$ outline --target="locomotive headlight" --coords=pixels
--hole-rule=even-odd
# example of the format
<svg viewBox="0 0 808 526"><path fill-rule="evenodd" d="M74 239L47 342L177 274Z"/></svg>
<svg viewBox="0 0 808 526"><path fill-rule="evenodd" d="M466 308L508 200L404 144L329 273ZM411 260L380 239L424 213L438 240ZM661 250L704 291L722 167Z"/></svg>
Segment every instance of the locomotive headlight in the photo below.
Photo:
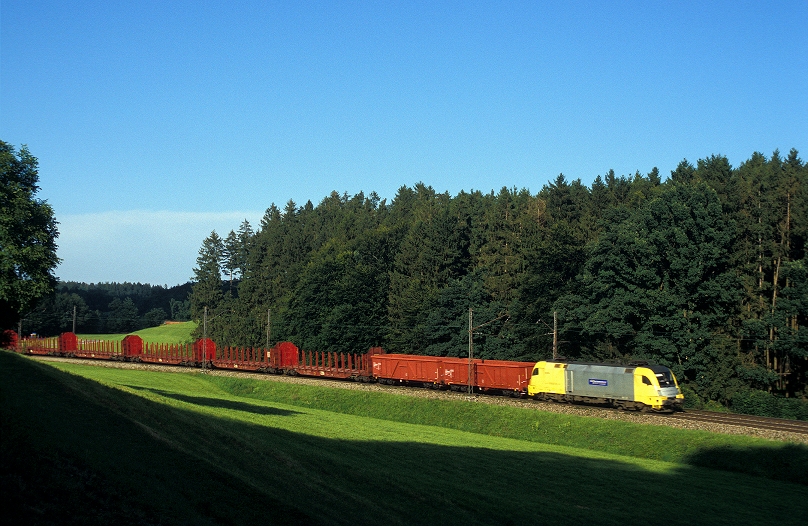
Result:
<svg viewBox="0 0 808 526"><path fill-rule="evenodd" d="M680 390L676 387L665 387L658 390L659 395L663 397L674 397L679 394L680 394Z"/></svg>

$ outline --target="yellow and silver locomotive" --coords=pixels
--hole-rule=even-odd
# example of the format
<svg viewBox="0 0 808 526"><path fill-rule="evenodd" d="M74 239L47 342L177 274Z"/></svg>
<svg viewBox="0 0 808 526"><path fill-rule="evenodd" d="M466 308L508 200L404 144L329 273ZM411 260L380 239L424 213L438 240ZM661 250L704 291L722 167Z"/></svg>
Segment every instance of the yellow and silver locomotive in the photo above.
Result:
<svg viewBox="0 0 808 526"><path fill-rule="evenodd" d="M605 404L628 410L682 411L684 397L673 373L669 368L657 365L640 364L622 365L577 363L556 361L542 361L535 364L528 387L528 395L540 400Z"/></svg>

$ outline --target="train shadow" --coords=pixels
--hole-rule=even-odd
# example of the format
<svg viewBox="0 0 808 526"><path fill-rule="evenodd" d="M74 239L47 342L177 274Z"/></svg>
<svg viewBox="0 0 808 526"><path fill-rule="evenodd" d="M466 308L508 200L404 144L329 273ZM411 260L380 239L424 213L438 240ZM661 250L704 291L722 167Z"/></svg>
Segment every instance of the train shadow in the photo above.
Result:
<svg viewBox="0 0 808 526"><path fill-rule="evenodd" d="M246 412L258 415L289 416L300 414L298 411L282 409L244 402L208 397L200 397L181 394L164 390L144 388L139 386L125 385L127 387L136 391L146 391L157 395L191 404L213 408Z"/></svg>

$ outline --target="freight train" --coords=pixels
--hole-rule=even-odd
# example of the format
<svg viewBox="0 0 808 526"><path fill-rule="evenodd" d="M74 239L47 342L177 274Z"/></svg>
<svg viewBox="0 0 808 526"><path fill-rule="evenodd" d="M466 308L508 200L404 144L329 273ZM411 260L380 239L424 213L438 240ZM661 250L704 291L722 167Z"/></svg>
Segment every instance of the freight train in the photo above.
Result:
<svg viewBox="0 0 808 526"><path fill-rule="evenodd" d="M269 349L228 347L218 348L211 339L202 339L187 345L145 343L138 335L128 335L120 342L79 340L74 333L64 333L56 338L29 338L13 343L14 350L27 354L87 358L237 370L379 383L389 385L404 385L531 398L544 401L597 404L627 410L667 412L682 410L684 397L672 371L667 367L640 362L624 365L570 362L563 360L523 362L398 354L389 354L379 347L371 348L367 353L355 354L302 351L291 342L281 342Z"/></svg>

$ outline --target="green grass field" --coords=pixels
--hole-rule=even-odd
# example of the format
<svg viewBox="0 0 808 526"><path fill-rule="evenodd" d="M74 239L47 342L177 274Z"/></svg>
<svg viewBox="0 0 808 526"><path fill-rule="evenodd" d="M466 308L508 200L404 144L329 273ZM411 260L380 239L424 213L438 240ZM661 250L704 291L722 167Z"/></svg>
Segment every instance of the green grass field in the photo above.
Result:
<svg viewBox="0 0 808 526"><path fill-rule="evenodd" d="M199 372L169 373L102 368L62 363L51 365L2 351L0 355L0 470L4 515L18 524L583 524L630 524L642 521L669 524L807 524L808 447L741 437L546 413L536 410L410 398L389 393L355 391L208 375Z"/></svg>
<svg viewBox="0 0 808 526"><path fill-rule="evenodd" d="M131 334L138 334L145 342L154 343L176 344L191 343L193 340L191 334L198 324L192 321L187 322L164 324L159 326L136 331ZM121 341L127 334L77 334L78 339L91 340L116 341Z"/></svg>

